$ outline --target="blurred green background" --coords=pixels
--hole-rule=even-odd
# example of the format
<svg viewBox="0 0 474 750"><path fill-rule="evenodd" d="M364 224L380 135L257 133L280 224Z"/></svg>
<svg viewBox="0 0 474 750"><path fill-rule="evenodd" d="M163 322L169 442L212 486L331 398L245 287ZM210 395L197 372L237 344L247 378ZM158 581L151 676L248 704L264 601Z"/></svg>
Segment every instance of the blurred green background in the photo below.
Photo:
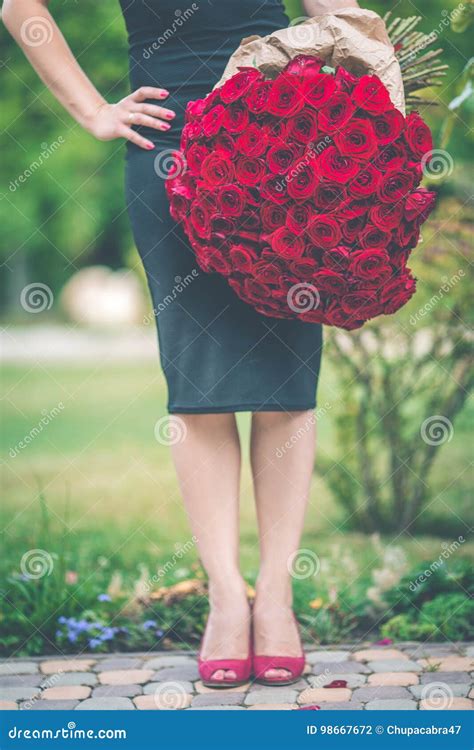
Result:
<svg viewBox="0 0 474 750"><path fill-rule="evenodd" d="M116 358L123 330L86 328L68 317L58 301L65 283L79 270L96 265L133 270L144 284L124 207L123 180L124 144L97 142L77 126L46 91L17 47L2 27L2 198L0 205L2 232L0 283L7 360L2 369L2 463L3 612L0 616L2 652L16 654L64 651L151 648L195 645L205 622L202 573L186 521L168 448L154 438L155 425L165 414L166 388L153 351L153 333L144 309L126 342L144 336L146 356ZM327 643L357 637L464 639L472 636L468 595L472 588L470 512L472 414L466 396L464 331L469 298L467 275L445 295L438 293L442 280L469 266L472 249L472 210L469 206L472 99L466 99L445 145L454 165L449 175L432 186L439 194L438 209L424 236L416 267L420 292L395 323L401 346L393 356L382 345L372 365L375 400L367 405L339 363L329 335L318 400L330 407L318 418L319 452L302 548L318 553L321 574L300 578L295 585L297 611L308 638ZM426 397L435 393L446 410L457 397L453 435L436 450L436 459L419 481L426 483L425 512L401 533L396 526L396 499L389 491L380 498L383 521L370 527L361 516L348 521L348 494L364 491L359 459L341 461L358 441L352 431L363 403L373 417L370 433L383 486L390 486L390 441L378 415L381 400L400 421L400 443L407 501L413 492L411 454L423 417L434 414ZM116 2L56 2L50 6L81 64L109 101L128 93L126 35ZM439 91L440 107L424 111L438 145L449 114L447 104L465 89L470 37L443 26L438 41L449 69ZM254 583L259 561L249 465L246 459L242 487L242 566L250 586ZM413 382L423 386L411 395L383 391L384 374L409 366L404 348L422 331L429 356L413 365ZM113 343L111 357L55 357L57 330L70 331L72 349L83 340L76 335ZM429 34L457 4L419 0L417 7L405 0L396 4L395 15L423 14L422 30ZM49 287L57 303L37 315L28 314L19 303L24 286L39 281ZM52 573L35 578L24 573L24 554L35 549L46 551L52 562ZM51 356L35 359L22 351L34 346L35 335L52 342ZM45 162L21 183L17 180L51 144L56 144ZM439 298L419 326L409 320L435 293ZM380 340L394 340L393 321L370 326ZM434 341L440 334L453 343L452 351L440 355ZM249 416L238 417L243 441L248 442ZM292 18L303 16L297 0L287 0ZM368 7L384 14L391 4L371 2ZM21 447L43 417L48 423ZM431 571L413 591L411 584L426 570ZM354 476L357 486L343 480Z"/></svg>

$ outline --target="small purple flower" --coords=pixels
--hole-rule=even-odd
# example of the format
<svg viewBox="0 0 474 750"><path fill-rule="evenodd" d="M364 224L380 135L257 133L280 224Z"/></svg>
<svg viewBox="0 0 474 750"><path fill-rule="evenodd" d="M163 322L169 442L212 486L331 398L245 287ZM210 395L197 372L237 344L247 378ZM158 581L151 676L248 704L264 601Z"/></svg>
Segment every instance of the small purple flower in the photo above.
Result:
<svg viewBox="0 0 474 750"><path fill-rule="evenodd" d="M154 620L147 620L142 623L142 628L145 630L149 630L153 629L157 627L157 622Z"/></svg>
<svg viewBox="0 0 474 750"><path fill-rule="evenodd" d="M99 594L97 598L99 602L109 602L111 601L111 597L108 594L104 593L103 594Z"/></svg>
<svg viewBox="0 0 474 750"><path fill-rule="evenodd" d="M101 645L101 640L97 638L93 638L89 640L89 647L92 649L94 649Z"/></svg>

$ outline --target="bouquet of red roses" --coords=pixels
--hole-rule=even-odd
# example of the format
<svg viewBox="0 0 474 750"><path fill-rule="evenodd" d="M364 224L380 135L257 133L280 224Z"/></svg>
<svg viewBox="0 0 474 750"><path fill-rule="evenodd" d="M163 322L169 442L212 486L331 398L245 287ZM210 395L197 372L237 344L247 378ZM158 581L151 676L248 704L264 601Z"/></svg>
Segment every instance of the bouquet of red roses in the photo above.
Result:
<svg viewBox="0 0 474 750"><path fill-rule="evenodd" d="M222 274L241 299L270 317L291 318L354 329L375 316L394 313L413 296L416 281L406 263L418 241L420 227L434 206L434 194L419 186L432 146L431 132L417 112L405 116L393 106L387 89L377 76L355 76L340 66L336 70L324 68L324 62L310 55L298 55L272 80L254 68L243 68L203 99L188 103L181 144L166 184L173 218L182 224L203 270Z"/></svg>

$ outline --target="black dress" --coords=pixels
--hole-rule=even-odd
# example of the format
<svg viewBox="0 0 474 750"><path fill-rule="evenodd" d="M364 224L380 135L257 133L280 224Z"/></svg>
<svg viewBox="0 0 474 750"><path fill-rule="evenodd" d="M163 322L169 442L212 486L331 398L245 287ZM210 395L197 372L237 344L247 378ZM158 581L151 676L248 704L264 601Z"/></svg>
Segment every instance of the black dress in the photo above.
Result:
<svg viewBox="0 0 474 750"><path fill-rule="evenodd" d="M273 319L262 315L239 299L221 276L205 273L198 268L193 252L180 227L171 219L162 175L169 151L178 147L187 101L204 97L219 79L231 54L243 38L252 34L265 35L289 24L280 0L204 0L198 3L176 3L169 0L120 0L129 35L131 84L133 89L146 85L166 88L171 95L162 103L177 113L170 132L141 129L156 145L155 151L145 151L129 143L127 150L126 185L127 201L135 241L146 271L158 329L160 356L169 391L168 409L172 413L304 410L314 408L322 345L321 325L290 320Z"/></svg>

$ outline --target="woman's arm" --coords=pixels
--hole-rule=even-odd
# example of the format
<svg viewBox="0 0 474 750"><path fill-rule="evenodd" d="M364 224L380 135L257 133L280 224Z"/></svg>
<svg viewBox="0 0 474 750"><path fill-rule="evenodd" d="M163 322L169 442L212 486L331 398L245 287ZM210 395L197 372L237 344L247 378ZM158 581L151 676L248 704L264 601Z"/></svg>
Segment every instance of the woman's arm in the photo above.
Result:
<svg viewBox="0 0 474 750"><path fill-rule="evenodd" d="M302 3L304 11L311 17L328 13L344 8L355 7L359 7L357 0L303 0Z"/></svg>
<svg viewBox="0 0 474 750"><path fill-rule="evenodd" d="M145 103L145 99L165 99L169 93L162 89L151 87L142 87L115 104L108 104L79 65L47 7L49 0L4 0L1 17L6 27L18 43L38 74L56 98L79 124L100 140L109 140L120 137L126 138L142 148L153 149L154 144L134 131L130 125L143 125L159 130L168 130L170 126L166 120L172 120L175 112L156 105Z"/></svg>

